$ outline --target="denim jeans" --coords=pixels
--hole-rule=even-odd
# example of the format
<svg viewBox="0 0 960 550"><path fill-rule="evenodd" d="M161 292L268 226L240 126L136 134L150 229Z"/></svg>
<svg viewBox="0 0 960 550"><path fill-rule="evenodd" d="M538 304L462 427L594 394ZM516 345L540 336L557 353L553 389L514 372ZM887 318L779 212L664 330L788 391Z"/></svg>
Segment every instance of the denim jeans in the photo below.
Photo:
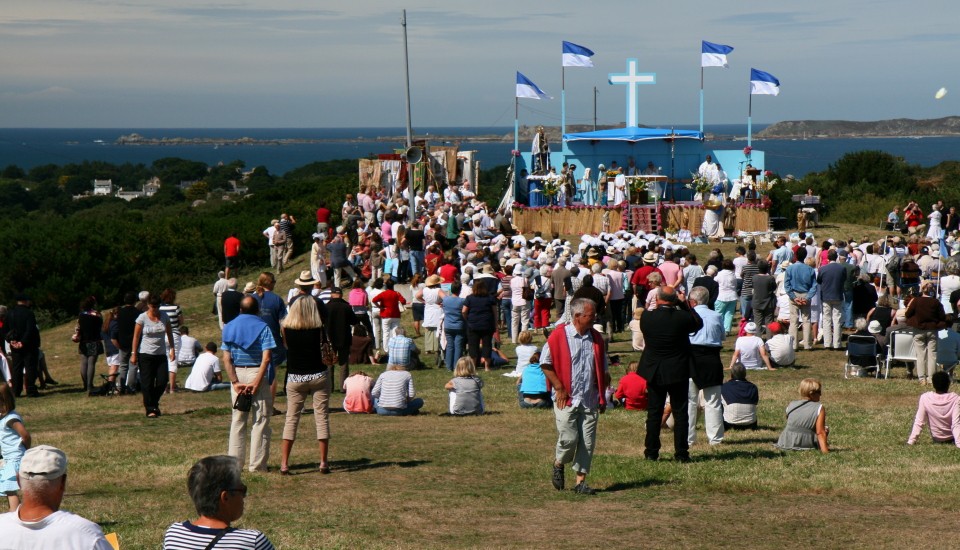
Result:
<svg viewBox="0 0 960 550"><path fill-rule="evenodd" d="M741 313L741 317L748 320L752 320L752 295L750 296L741 296L740 299Z"/></svg>
<svg viewBox="0 0 960 550"><path fill-rule="evenodd" d="M410 253L411 274L415 274L424 272L425 267L425 253L422 251L413 251L413 249Z"/></svg>
<svg viewBox="0 0 960 550"><path fill-rule="evenodd" d="M512 320L512 301L509 297L501 300L500 305L500 317L504 326L508 332L511 332Z"/></svg>
<svg viewBox="0 0 960 550"><path fill-rule="evenodd" d="M844 291L842 315L842 323L844 328L850 329L854 328L854 322L852 309L853 301L853 290L849 291Z"/></svg>
<svg viewBox="0 0 960 550"><path fill-rule="evenodd" d="M466 343L466 329L448 329L444 331L446 336L445 353L445 361L446 367L449 371L453 371L455 366L463 354Z"/></svg>
<svg viewBox="0 0 960 550"><path fill-rule="evenodd" d="M374 399L374 408L377 415L394 416L402 416L416 414L423 407L424 403L421 398L416 398L408 401L406 409L396 409L380 407L377 399Z"/></svg>

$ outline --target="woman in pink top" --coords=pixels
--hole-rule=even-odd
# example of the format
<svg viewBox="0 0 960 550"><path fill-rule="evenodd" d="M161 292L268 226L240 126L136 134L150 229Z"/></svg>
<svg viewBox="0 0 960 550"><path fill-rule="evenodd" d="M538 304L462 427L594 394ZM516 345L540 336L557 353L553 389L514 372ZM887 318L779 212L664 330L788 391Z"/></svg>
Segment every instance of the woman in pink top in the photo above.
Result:
<svg viewBox="0 0 960 550"><path fill-rule="evenodd" d="M367 327L368 335L373 333L372 322L370 316L370 306L369 297L364 287L363 281L358 277L354 282L348 296L348 301L355 315L362 324Z"/></svg>
<svg viewBox="0 0 960 550"><path fill-rule="evenodd" d="M932 440L937 443L952 443L960 448L960 396L949 391L950 377L946 372L938 371L933 374L932 379L934 391L922 394L919 400L919 404L912 430L907 442L911 445L915 444L923 430L924 424L928 424Z"/></svg>

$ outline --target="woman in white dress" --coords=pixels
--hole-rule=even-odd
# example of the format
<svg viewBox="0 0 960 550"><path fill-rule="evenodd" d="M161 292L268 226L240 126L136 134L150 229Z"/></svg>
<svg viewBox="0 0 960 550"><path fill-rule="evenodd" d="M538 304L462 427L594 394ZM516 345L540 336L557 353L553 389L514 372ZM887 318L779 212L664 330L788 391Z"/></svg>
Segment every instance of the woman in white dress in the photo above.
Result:
<svg viewBox="0 0 960 550"><path fill-rule="evenodd" d="M933 204L931 213L927 216L930 222L927 234L927 238L935 240L939 240L942 232L941 223L941 213L937 204Z"/></svg>
<svg viewBox="0 0 960 550"><path fill-rule="evenodd" d="M424 315L423 326L425 334L425 342L424 351L428 354L439 352L439 345L438 334L444 315L441 304L445 294L441 289L441 279L439 275L431 275L426 279L425 286L416 291L416 298L424 303Z"/></svg>

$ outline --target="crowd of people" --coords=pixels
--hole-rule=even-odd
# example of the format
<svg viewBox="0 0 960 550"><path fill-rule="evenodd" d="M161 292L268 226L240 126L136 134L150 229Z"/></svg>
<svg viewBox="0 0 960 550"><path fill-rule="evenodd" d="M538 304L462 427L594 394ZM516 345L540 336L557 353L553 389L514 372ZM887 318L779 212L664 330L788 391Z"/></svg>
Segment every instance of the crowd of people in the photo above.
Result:
<svg viewBox="0 0 960 550"><path fill-rule="evenodd" d="M311 396L322 474L329 474L330 394L341 391L347 414L416 415L426 406L415 390L415 369L434 365L450 370L449 401L442 406L452 416L486 412L481 376L513 360L518 408L554 410L558 435L551 480L554 488L565 489L565 468L572 464L577 494L594 494L588 482L600 413L611 407L647 411L644 457L659 461L663 428L673 428L674 460L688 463L701 409L707 443L723 444L725 430L757 427L758 388L746 378L751 369L773 370L795 365L799 349L841 350L846 334L870 335L883 355L893 332L910 332L917 352L916 378L937 391L922 398L910 443L927 422L936 441L952 438L958 401L947 396L942 376L959 362L960 338L952 328L960 297L960 240L910 230L908 237L816 241L805 233L777 237L766 252L757 241L738 246L732 259L715 248L702 259L662 234L608 232L567 240L558 235L525 237L514 230L507 212L493 210L462 187L451 186L440 195L432 186L409 204L403 194L384 195L372 188L347 196L338 213L320 204L309 253L309 269L302 270L285 296L277 293L275 273L266 271L239 290L237 258L242 245L234 234L224 244L225 267L213 287L213 311L222 330L219 341L203 344L189 334L175 289L125 294L122 305L101 314L95 297L82 299L74 334L80 357L80 381L89 395L141 393L146 417L159 418L162 395L180 390L176 379L179 367L192 367L184 389L199 392L230 389L232 412L227 454L251 471L268 471L274 399L279 391L287 395L279 472L288 475L299 422ZM37 324L27 295L19 295L14 309L1 311L6 353L0 356L8 386L0 394L3 457L29 449L30 437L13 408L13 397L33 397L53 381L45 371ZM800 399L789 404L778 448L829 451L821 382L810 377L799 384ZM216 469L218 497L197 507L204 524L171 526L171 540L220 529L234 516L217 516L219 506L235 506L231 492L239 490L238 471L218 458L194 469ZM294 216L284 213L264 231L276 273L288 268L294 253ZM616 383L610 375L609 343L626 337L640 357ZM15 499L16 473L5 467L1 486ZM727 337L736 335L732 357L726 366L719 356ZM95 383L98 356L105 355L108 368L102 384ZM375 378L350 366L382 364L385 370ZM511 357L500 348L507 339L516 346ZM191 483L205 484L201 470L191 473ZM413 324L400 326L407 309Z"/></svg>

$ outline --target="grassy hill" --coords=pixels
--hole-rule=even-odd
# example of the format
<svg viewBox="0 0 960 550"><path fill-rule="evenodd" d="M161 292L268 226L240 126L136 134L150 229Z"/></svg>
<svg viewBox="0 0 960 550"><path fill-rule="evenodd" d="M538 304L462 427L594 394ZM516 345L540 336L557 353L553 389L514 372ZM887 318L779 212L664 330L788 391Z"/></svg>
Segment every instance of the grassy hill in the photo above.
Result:
<svg viewBox="0 0 960 550"><path fill-rule="evenodd" d="M661 462L643 460L644 415L615 409L601 416L591 484L602 491L595 498L554 491L549 482L556 434L552 411L519 411L513 379L481 372L489 415L467 418L447 417L446 369L414 371L416 389L426 402L423 415L406 418L343 414L340 393L331 398L331 476L320 475L312 422L305 416L292 457L293 476L282 477L277 474L283 417L272 418L271 473L243 475L250 492L240 526L261 529L281 549L350 548L574 548L611 546L780 548L809 543L832 548L925 547L942 543L944 534L922 526L954 512L960 468L954 446L932 444L926 434L915 447L905 446L921 387L898 367L890 380L842 379L843 353L819 350L799 353L798 368L749 374L760 389L759 431L728 433L722 446L706 446L701 423L691 465L672 462L672 432L664 432ZM52 444L65 450L70 458L70 475L64 507L119 533L123 548L157 548L168 524L196 516L186 491L186 471L199 457L226 452L230 412L229 393L179 393L162 398L163 417L146 420L139 396L91 398L80 393L76 345L70 342L72 322L42 332L53 376L62 384L39 399L22 399L17 405L36 444ZM827 456L812 452L782 453L772 446L784 424L784 406L796 396L800 379L821 378L833 452ZM211 306L210 283L179 290L179 300L193 335L203 342L220 339ZM880 234L864 225L820 229L817 239ZM629 334L622 334L610 349L627 363L639 357L629 350ZM278 292L285 293L306 261L301 255L294 266L279 277ZM241 281L256 279L257 269L250 265L239 277ZM734 339L727 339L722 357L728 363ZM376 377L382 367L356 366ZM708 247L694 246L695 253L705 258ZM623 368L612 368L614 381L624 374ZM280 396L275 406L284 411L287 403ZM97 371L107 370L101 357Z"/></svg>

